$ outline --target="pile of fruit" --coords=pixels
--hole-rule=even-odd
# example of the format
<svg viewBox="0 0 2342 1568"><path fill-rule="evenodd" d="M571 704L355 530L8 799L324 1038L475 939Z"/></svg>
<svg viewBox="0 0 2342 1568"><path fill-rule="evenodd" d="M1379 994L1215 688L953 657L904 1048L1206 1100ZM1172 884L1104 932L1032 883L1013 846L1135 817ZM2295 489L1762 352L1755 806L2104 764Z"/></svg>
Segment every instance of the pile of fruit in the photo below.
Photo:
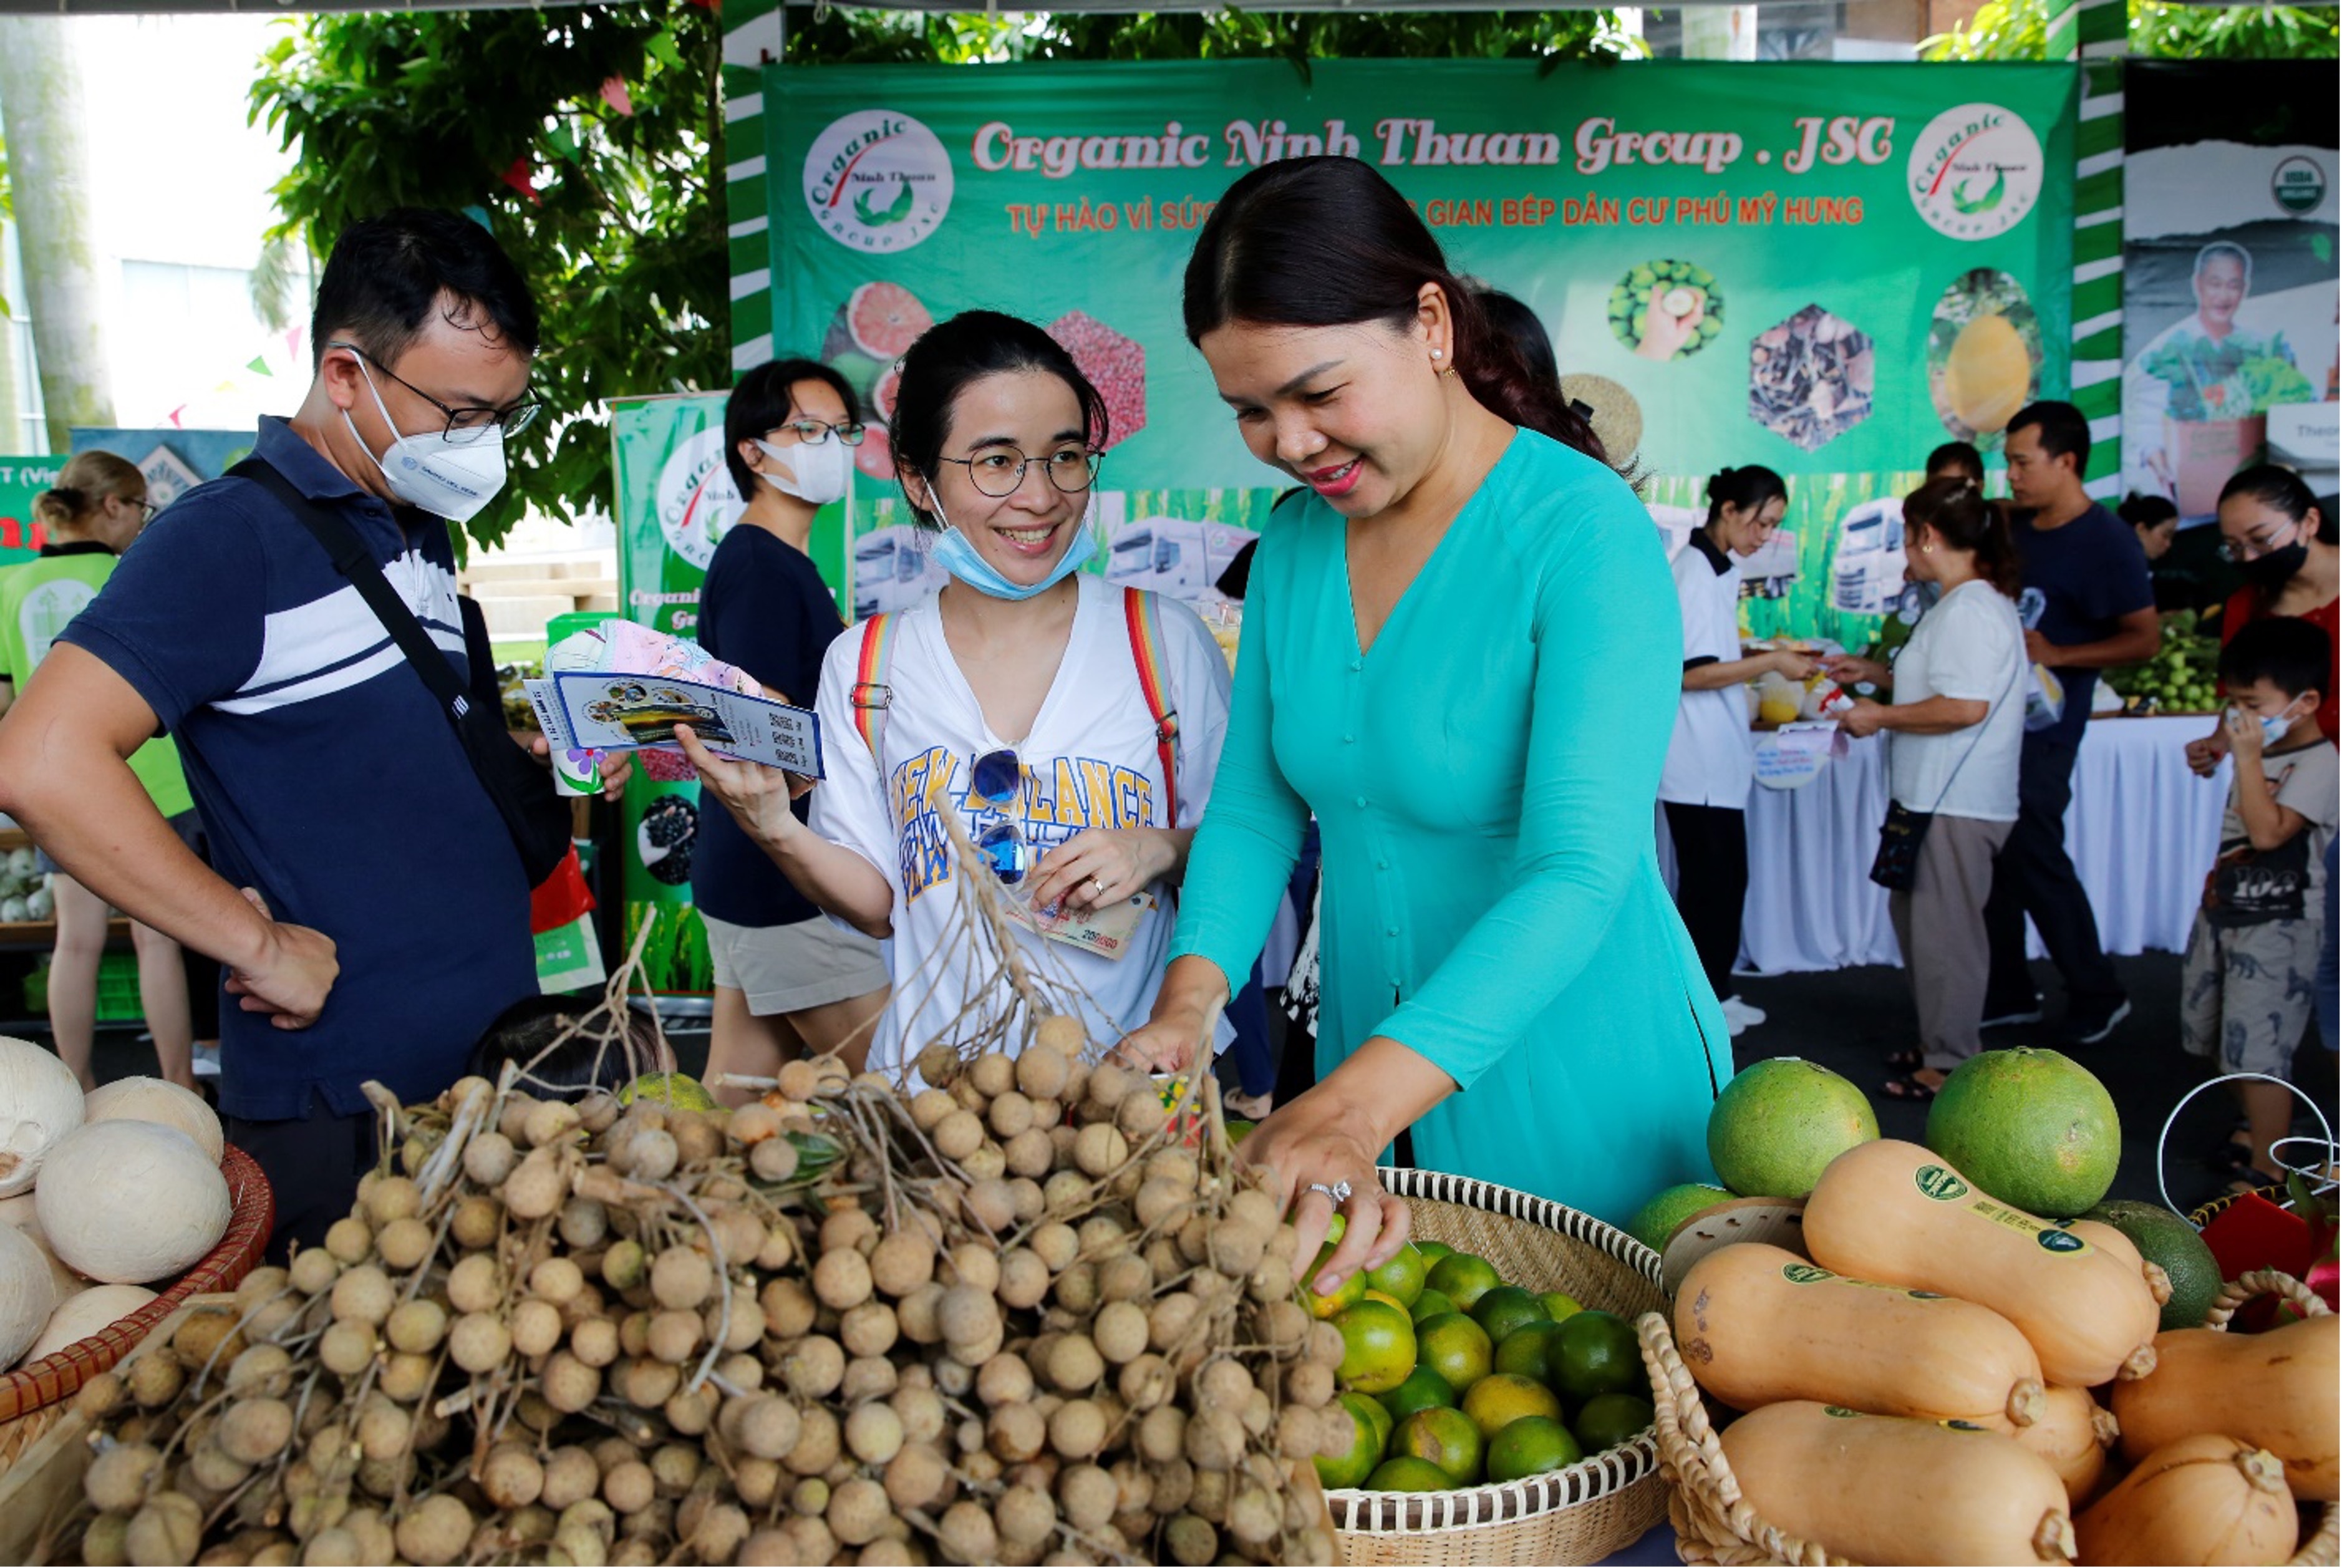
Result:
<svg viewBox="0 0 2342 1568"><path fill-rule="evenodd" d="M35 851L21 846L0 854L0 924L48 921L54 918L54 899L48 874L38 871Z"/></svg>
<svg viewBox="0 0 2342 1568"><path fill-rule="evenodd" d="M1801 1248L1734 1242L1699 1254L1677 1288L1671 1328L1684 1367L1706 1395L1740 1414L1721 1432L1721 1447L1749 1507L1766 1523L1854 1563L2285 1563L2306 1533L2301 1512L2337 1499L2337 1317L2321 1314L2255 1335L2201 1327L2220 1275L2193 1229L2143 1204L2103 1204L2121 1137L2110 1098L2087 1072L2052 1051L1988 1051L1957 1070L1931 1106L1926 1147L1864 1132L1852 1085L1812 1064L1787 1059L1754 1065L1728 1085L1710 1133L1711 1155L1733 1188L1802 1202ZM1708 1193L1686 1187L1661 1195L1637 1222L1663 1246L1700 1223L1687 1212Z"/></svg>
<svg viewBox="0 0 2342 1568"><path fill-rule="evenodd" d="M1351 1439L1344 1451L1317 1459L1318 1473L1327 1487L1424 1493L1512 1481L1576 1463L1586 1456L1631 1441L1649 1428L1654 1414L1636 1334L1626 1321L1557 1293L1537 1293L1501 1281L1490 1262L1436 1242L1411 1243L1383 1267L1351 1276L1331 1295L1317 1295L1305 1278L1303 1298L1312 1314L1338 1329L1343 1345L1340 1403L1353 1418ZM1320 1268L1341 1233L1338 1228L1317 1261Z"/></svg>
<svg viewBox="0 0 2342 1568"><path fill-rule="evenodd" d="M1329 1563L1336 1549L1309 1458L1349 1443L1351 1419L1333 1403L1343 1336L1294 1300L1294 1230L1236 1167L1207 1102L1199 1137L1186 1144L1146 1079L1082 1061L1078 1020L1044 1018L1019 1054L924 1053L917 1094L827 1061L790 1063L768 1095L728 1114L596 1093L569 1104L472 1079L399 1117L387 1161L322 1244L244 1282L234 1318L191 1316L169 1342L85 1387L80 1404L98 1423L82 1512L67 1527L85 1563Z"/></svg>
<svg viewBox="0 0 2342 1568"><path fill-rule="evenodd" d="M2181 611L2164 617L2161 646L2147 662L2108 670L2106 679L2112 689L2126 699L2126 710L2136 713L2210 713L2218 706L2217 673L2219 645L2217 638L2198 634L2196 612Z"/></svg>
<svg viewBox="0 0 2342 1568"><path fill-rule="evenodd" d="M1638 349L1652 331L1652 315L1656 310L1678 320L1697 315L1697 327L1671 357L1686 359L1721 334L1724 316L1723 293L1710 271L1681 259L1657 258L1631 267L1612 288L1607 302L1607 317L1613 334L1630 350Z"/></svg>

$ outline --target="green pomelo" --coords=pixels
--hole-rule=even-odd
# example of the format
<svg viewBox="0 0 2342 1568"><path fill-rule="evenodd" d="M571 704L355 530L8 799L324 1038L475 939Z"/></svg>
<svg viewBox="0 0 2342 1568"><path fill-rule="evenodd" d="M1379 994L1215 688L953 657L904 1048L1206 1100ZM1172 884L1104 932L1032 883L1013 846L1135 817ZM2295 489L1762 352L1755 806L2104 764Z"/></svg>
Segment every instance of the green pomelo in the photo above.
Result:
<svg viewBox="0 0 2342 1568"><path fill-rule="evenodd" d="M1706 1127L1709 1160L1726 1188L1742 1197L1807 1198L1830 1162L1850 1148L1880 1136L1875 1113L1861 1090L1846 1078L1815 1063L1784 1056L1753 1064L1734 1077L1716 1101Z"/></svg>
<svg viewBox="0 0 2342 1568"><path fill-rule="evenodd" d="M1628 1234L1656 1252L1664 1253L1669 1239L1682 1222L1701 1210L1729 1200L1734 1194L1721 1187L1701 1183L1682 1183L1665 1188L1644 1203L1625 1227Z"/></svg>
<svg viewBox="0 0 2342 1568"><path fill-rule="evenodd" d="M2197 1230L2183 1218L2154 1203L2117 1199L2096 1205L2083 1217L2109 1224L2131 1240L2146 1259L2161 1266L2171 1280L2172 1294L2161 1311L2161 1330L2200 1327L2224 1283L2218 1263Z"/></svg>
<svg viewBox="0 0 2342 1568"><path fill-rule="evenodd" d="M1930 1106L1925 1142L1980 1190L2026 1213L2051 1220L2078 1216L2104 1198L2115 1177L2121 1149L2121 1124L2113 1100L2101 1082L2088 1070L2058 1052L2043 1049L1986 1050L1952 1072Z"/></svg>

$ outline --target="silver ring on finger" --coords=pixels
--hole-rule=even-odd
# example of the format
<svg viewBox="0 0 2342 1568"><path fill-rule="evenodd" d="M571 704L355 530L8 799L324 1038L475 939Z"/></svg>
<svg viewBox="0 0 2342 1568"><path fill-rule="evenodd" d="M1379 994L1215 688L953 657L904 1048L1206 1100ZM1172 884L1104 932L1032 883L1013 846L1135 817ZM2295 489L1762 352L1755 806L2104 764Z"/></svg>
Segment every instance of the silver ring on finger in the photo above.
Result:
<svg viewBox="0 0 2342 1568"><path fill-rule="evenodd" d="M1095 874L1090 879L1097 897L1101 902L1105 899L1106 893L1106 886Z"/></svg>
<svg viewBox="0 0 2342 1568"><path fill-rule="evenodd" d="M1310 1184L1306 1191L1325 1193L1337 1208L1349 1200L1353 1192L1352 1184L1346 1180L1330 1184L1319 1183Z"/></svg>

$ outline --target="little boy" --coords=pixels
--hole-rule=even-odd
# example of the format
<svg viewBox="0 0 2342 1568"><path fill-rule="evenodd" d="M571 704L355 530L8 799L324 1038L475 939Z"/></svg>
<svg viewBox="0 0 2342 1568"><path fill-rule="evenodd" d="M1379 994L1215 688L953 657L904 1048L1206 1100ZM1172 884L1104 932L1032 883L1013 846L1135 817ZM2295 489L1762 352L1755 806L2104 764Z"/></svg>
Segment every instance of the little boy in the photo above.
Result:
<svg viewBox="0 0 2342 1568"><path fill-rule="evenodd" d="M2217 1058L2222 1071L2286 1079L2313 1010L2324 915L2327 851L2336 835L2342 758L2319 732L2317 718L2330 665L2327 634L2307 620L2276 616L2243 627L2223 652L2218 667L2231 704L2225 719L2235 766L2216 864L2208 875L2184 963L2181 1039L2189 1054ZM2247 1119L2253 1181L2282 1179L2270 1146L2288 1133L2291 1097L2283 1084L2247 1080L2237 1085Z"/></svg>

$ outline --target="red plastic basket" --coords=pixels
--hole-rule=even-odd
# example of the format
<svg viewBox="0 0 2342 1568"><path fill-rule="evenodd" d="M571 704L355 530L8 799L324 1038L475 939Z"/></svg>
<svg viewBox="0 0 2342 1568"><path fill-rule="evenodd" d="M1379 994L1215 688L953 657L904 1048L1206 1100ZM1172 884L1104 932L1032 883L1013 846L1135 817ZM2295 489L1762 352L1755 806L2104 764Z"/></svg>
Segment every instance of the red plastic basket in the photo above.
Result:
<svg viewBox="0 0 2342 1568"><path fill-rule="evenodd" d="M22 1449L23 1436L5 1424L69 1401L84 1382L111 1369L183 1303L197 1295L234 1290L259 1262L274 1225L274 1195L257 1164L241 1150L228 1144L221 1163L233 1203L230 1223L219 1243L156 1298L99 1332L18 1371L0 1376L0 1466Z"/></svg>

